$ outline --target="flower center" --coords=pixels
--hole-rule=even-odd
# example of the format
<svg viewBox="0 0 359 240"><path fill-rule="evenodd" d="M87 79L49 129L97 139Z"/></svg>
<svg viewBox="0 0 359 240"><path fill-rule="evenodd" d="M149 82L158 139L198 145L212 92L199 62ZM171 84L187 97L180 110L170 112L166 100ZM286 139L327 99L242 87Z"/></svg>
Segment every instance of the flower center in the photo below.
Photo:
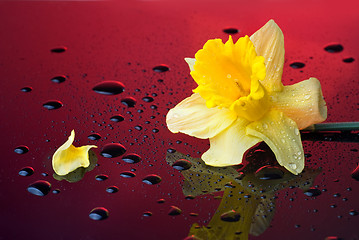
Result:
<svg viewBox="0 0 359 240"><path fill-rule="evenodd" d="M247 36L240 38L235 44L230 36L228 41L224 44L221 39L208 40L202 49L197 52L195 56L196 60L194 67L194 71L191 71L191 75L198 85L193 91L199 93L206 101L207 108L217 107L222 108L228 108L236 112L238 116L243 117L250 121L254 121L259 119L265 114L268 109L268 97L264 88L259 80L265 79L266 69L263 57L256 54L254 45Z"/></svg>

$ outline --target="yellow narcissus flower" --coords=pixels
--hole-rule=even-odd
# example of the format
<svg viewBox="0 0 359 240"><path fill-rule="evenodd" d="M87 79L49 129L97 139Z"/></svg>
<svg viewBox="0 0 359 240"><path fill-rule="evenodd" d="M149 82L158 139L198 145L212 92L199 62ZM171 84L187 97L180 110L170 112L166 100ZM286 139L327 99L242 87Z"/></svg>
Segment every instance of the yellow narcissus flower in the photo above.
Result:
<svg viewBox="0 0 359 240"><path fill-rule="evenodd" d="M61 176L69 173L75 170L80 167L87 168L90 164L88 152L91 148L98 148L94 145L89 145L78 147L73 146L72 144L74 140L75 136L74 130L72 129L71 134L66 142L61 146L57 149L52 158L52 165L54 170L56 174Z"/></svg>
<svg viewBox="0 0 359 240"><path fill-rule="evenodd" d="M220 167L241 164L244 153L250 148L263 140L274 153L279 164L283 166L294 174L299 174L304 168L304 154L299 129L303 129L313 124L324 121L327 116L327 108L322 93L320 83L315 77L289 86L283 86L281 79L284 61L284 38L281 30L274 21L270 21L250 37L246 36L241 38L234 44L231 37L224 45L221 39L208 40L204 47L196 53L195 58L185 58L191 71L191 75L198 85L193 95L185 99L168 112L166 119L169 130L174 133L180 132L203 139L210 138L210 149L202 155L203 161L208 165Z"/></svg>

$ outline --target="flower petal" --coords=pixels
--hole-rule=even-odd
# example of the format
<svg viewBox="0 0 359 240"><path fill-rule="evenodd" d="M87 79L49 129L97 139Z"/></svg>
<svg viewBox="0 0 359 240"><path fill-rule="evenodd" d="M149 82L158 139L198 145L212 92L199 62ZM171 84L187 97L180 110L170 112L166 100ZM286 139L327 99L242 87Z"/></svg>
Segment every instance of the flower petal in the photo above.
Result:
<svg viewBox="0 0 359 240"><path fill-rule="evenodd" d="M236 114L228 109L211 108L207 108L205 101L198 93L194 93L192 96L185 99L168 112L166 119L166 122L169 130L174 133L181 132L199 138L205 139L210 138L215 136L229 126L237 118Z"/></svg>
<svg viewBox="0 0 359 240"><path fill-rule="evenodd" d="M57 175L65 175L71 172L80 167L88 167L90 164L88 155L88 151L92 148L98 148L94 145L88 145L80 147L74 147L72 144L74 140L75 133L72 129L71 134L66 142L61 146L57 149L53 156L52 161L52 165L54 170Z"/></svg>
<svg viewBox="0 0 359 240"><path fill-rule="evenodd" d="M184 60L186 61L190 69L190 71L194 71L194 65L196 61L196 59L194 58L185 58Z"/></svg>
<svg viewBox="0 0 359 240"><path fill-rule="evenodd" d="M266 75L265 79L261 81L267 91L271 92L276 91L281 91L283 87L281 80L283 69L285 48L284 50L284 37L282 31L274 21L270 20L261 28L250 37L250 39L253 43L255 47L257 55L265 57Z"/></svg>
<svg viewBox="0 0 359 240"><path fill-rule="evenodd" d="M284 113L288 117L296 122L299 129L303 129L313 124L323 122L327 117L327 109L325 101L322 92L320 82L315 78L310 78L310 79L288 86L284 86L283 90L282 92L274 93L272 96L273 107Z"/></svg>
<svg viewBox="0 0 359 240"><path fill-rule="evenodd" d="M278 162L281 166L283 166L292 173L298 175L304 168L304 154L300 135L299 131L295 122L286 116L281 112L275 110L271 110L265 117L258 121L252 123L247 126L246 131L247 134L261 139L269 146L275 155Z"/></svg>
<svg viewBox="0 0 359 240"><path fill-rule="evenodd" d="M227 166L241 164L244 153L250 148L262 140L256 137L246 135L246 127L250 122L243 118L237 118L237 120L229 127L220 133L216 136L210 139L210 149L202 155L203 161L208 165L220 167L223 166Z"/></svg>

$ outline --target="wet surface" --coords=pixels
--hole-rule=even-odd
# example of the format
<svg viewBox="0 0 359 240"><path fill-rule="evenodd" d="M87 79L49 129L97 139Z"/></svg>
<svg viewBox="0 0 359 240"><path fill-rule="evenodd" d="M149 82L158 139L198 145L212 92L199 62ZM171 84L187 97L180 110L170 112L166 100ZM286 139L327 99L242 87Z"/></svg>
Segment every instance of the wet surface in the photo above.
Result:
<svg viewBox="0 0 359 240"><path fill-rule="evenodd" d="M359 94L358 41L358 4L354 1L303 1L296 3L280 1L226 1L219 3L212 1L133 1L125 3L108 1L78 2L0 2L0 29L3 35L0 39L1 98L2 164L0 178L0 196L3 206L1 239L24 239L30 236L35 239L95 239L183 239L194 234L207 234L206 226L213 225L212 232L219 226L230 229L236 237L243 239L244 234L250 232L249 239L359 239L359 180L359 159L358 132L326 133L315 135L307 133L302 135L307 171L296 178L277 166L268 166L269 160L246 165L239 169L224 169L193 173L194 169L203 170L195 159L208 149L209 141L169 132L165 123L165 116L169 109L191 94L196 85L183 58L193 56L209 38L222 38L225 42L230 34L234 39L246 35L250 35L272 18L279 24L285 36L286 60L284 66L283 83L289 85L315 76L320 80L328 109L328 122L358 121ZM75 146L94 144L99 147L90 151L91 166L64 176L57 176L52 169L51 156L66 141L72 129L76 131ZM248 214L241 212L243 208L252 210L254 225L248 225ZM241 230L235 228L236 224L247 227ZM178 157L167 161L169 155Z"/></svg>

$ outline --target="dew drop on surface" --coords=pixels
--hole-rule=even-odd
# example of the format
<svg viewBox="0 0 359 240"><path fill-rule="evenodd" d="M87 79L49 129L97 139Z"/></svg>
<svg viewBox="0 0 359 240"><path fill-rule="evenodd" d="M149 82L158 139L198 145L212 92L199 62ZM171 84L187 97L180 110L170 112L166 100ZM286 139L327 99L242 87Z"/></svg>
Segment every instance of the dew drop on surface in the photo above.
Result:
<svg viewBox="0 0 359 240"><path fill-rule="evenodd" d="M153 71L158 72L165 72L170 70L170 69L167 65L163 64L161 64L159 65L154 67L153 70Z"/></svg>
<svg viewBox="0 0 359 240"><path fill-rule="evenodd" d="M151 97L147 96L148 97L143 97L142 100L146 102L152 102L155 100Z"/></svg>
<svg viewBox="0 0 359 240"><path fill-rule="evenodd" d="M142 181L143 182L149 185L154 185L160 183L162 180L160 176L154 174L150 174L146 176L145 176Z"/></svg>
<svg viewBox="0 0 359 240"><path fill-rule="evenodd" d="M21 176L30 176L34 173L34 169L31 167L25 167L21 169L18 174Z"/></svg>
<svg viewBox="0 0 359 240"><path fill-rule="evenodd" d="M97 140L101 139L101 135L97 133L94 133L90 135L89 134L88 139L93 140Z"/></svg>
<svg viewBox="0 0 359 240"><path fill-rule="evenodd" d="M236 28L232 27L227 27L223 29L223 32L227 34L236 34L240 31Z"/></svg>
<svg viewBox="0 0 359 240"><path fill-rule="evenodd" d="M324 50L330 53L337 53L343 51L343 49L344 49L342 45L338 43L331 43L333 44L328 44L328 45L324 47Z"/></svg>
<svg viewBox="0 0 359 240"><path fill-rule="evenodd" d="M131 97L127 97L122 99L121 98L121 103L128 107L134 107L136 105L137 101L135 98Z"/></svg>
<svg viewBox="0 0 359 240"><path fill-rule="evenodd" d="M301 62L294 62L290 64L290 68L291 67L295 69L299 69L305 67L305 64Z"/></svg>
<svg viewBox="0 0 359 240"><path fill-rule="evenodd" d="M52 100L50 101L49 101L43 104L43 107L49 110L53 110L61 108L63 106L62 102L61 102L57 100Z"/></svg>
<svg viewBox="0 0 359 240"><path fill-rule="evenodd" d="M343 61L343 62L347 63L351 63L354 62L355 59L351 57L346 57L348 58L344 58Z"/></svg>
<svg viewBox="0 0 359 240"><path fill-rule="evenodd" d="M336 236L329 236L324 239L326 240L340 240L340 238Z"/></svg>
<svg viewBox="0 0 359 240"><path fill-rule="evenodd" d="M94 88L93 86L93 91L94 91L100 94L107 95L116 95L122 93L125 89L125 87L123 83L118 81L103 81L95 86Z"/></svg>
<svg viewBox="0 0 359 240"><path fill-rule="evenodd" d="M59 189L55 189L51 192L54 194L59 194L61 191Z"/></svg>
<svg viewBox="0 0 359 240"><path fill-rule="evenodd" d="M101 207L97 207L93 209L92 209L89 215L89 218L93 220L104 220L108 218L109 216L109 211L105 208Z"/></svg>
<svg viewBox="0 0 359 240"><path fill-rule="evenodd" d="M296 169L297 167L298 166L294 163L289 163L289 167L292 169Z"/></svg>
<svg viewBox="0 0 359 240"><path fill-rule="evenodd" d="M359 165L352 171L351 176L352 178L358 181L359 181Z"/></svg>
<svg viewBox="0 0 359 240"><path fill-rule="evenodd" d="M43 196L47 195L50 191L51 187L51 184L49 182L41 180L39 180L35 182L28 186L27 190L32 194L39 196Z"/></svg>
<svg viewBox="0 0 359 240"><path fill-rule="evenodd" d="M28 152L29 150L29 148L28 147L24 145L19 145L21 146L17 146L14 150L15 153L20 154L24 154Z"/></svg>
<svg viewBox="0 0 359 240"><path fill-rule="evenodd" d="M169 211L168 214L169 215L173 216L180 215L182 212L183 211L179 208L175 206L171 206Z"/></svg>
<svg viewBox="0 0 359 240"><path fill-rule="evenodd" d="M101 175L96 175L95 178L97 181L104 181L108 179L108 176L103 174L99 174Z"/></svg>
<svg viewBox="0 0 359 240"><path fill-rule="evenodd" d="M124 121L124 117L122 115L118 114L119 115L115 115L110 118L111 121L116 122L120 122Z"/></svg>
<svg viewBox="0 0 359 240"><path fill-rule="evenodd" d="M61 47L56 47L52 49L51 50L52 53L62 53L66 51L67 49L67 47L63 46L59 46Z"/></svg>
<svg viewBox="0 0 359 240"><path fill-rule="evenodd" d="M143 216L148 217L152 216L152 212L148 211L145 211L143 214Z"/></svg>
<svg viewBox="0 0 359 240"><path fill-rule="evenodd" d="M220 218L221 218L222 221L229 222L236 222L240 220L240 214L234 211L235 210L230 210L230 211L223 213Z"/></svg>
<svg viewBox="0 0 359 240"><path fill-rule="evenodd" d="M353 209L352 209L349 211L349 215L354 216L355 216L359 215L359 212Z"/></svg>
<svg viewBox="0 0 359 240"><path fill-rule="evenodd" d="M158 198L157 203L163 204L161 203L165 203L165 199L159 199Z"/></svg>
<svg viewBox="0 0 359 240"><path fill-rule="evenodd" d="M185 159L180 159L176 161L172 164L172 167L176 169L177 170L181 170L179 171L185 170L189 170L187 169L191 168L192 164L191 162Z"/></svg>
<svg viewBox="0 0 359 240"><path fill-rule="evenodd" d="M66 81L67 79L67 77L63 75L59 76L57 76L52 78L51 81L55 83L61 83Z"/></svg>
<svg viewBox="0 0 359 240"><path fill-rule="evenodd" d="M304 192L305 195L311 197L315 197L321 195L321 191L319 189L315 188L311 188Z"/></svg>
<svg viewBox="0 0 359 240"><path fill-rule="evenodd" d="M307 95L306 96L305 94L304 99L307 100L311 98L311 95L309 94Z"/></svg>
<svg viewBox="0 0 359 240"><path fill-rule="evenodd" d="M202 239L195 236L196 235L193 235L189 236L183 239L184 240L202 240Z"/></svg>
<svg viewBox="0 0 359 240"><path fill-rule="evenodd" d="M126 151L126 149L122 144L118 143L109 143L104 146L101 152L101 154L103 157L110 158L114 158L123 155Z"/></svg>
<svg viewBox="0 0 359 240"><path fill-rule="evenodd" d="M167 149L167 152L170 153L175 153L177 151L175 149L171 148Z"/></svg>
<svg viewBox="0 0 359 240"><path fill-rule="evenodd" d="M125 171L121 173L120 172L120 176L126 178L132 178L136 176L136 174L130 171Z"/></svg>
<svg viewBox="0 0 359 240"><path fill-rule="evenodd" d="M300 133L298 128L295 128L294 131L295 135L297 135L298 137L299 133Z"/></svg>
<svg viewBox="0 0 359 240"><path fill-rule="evenodd" d="M122 160L127 163L131 163L131 164L140 162L141 161L141 157L139 155L132 153L130 154L128 154L122 157Z"/></svg>
<svg viewBox="0 0 359 240"><path fill-rule="evenodd" d="M255 173L255 177L260 179L263 180L268 180L279 179L283 178L284 172L280 169L277 167L271 166L267 165L269 166L264 166L258 169Z"/></svg>
<svg viewBox="0 0 359 240"><path fill-rule="evenodd" d="M31 92L32 91L32 87L26 86L28 87L25 87L21 88L21 91L24 92Z"/></svg>
<svg viewBox="0 0 359 240"><path fill-rule="evenodd" d="M107 188L106 191L106 192L111 193L117 193L119 190L120 189L116 186L111 186Z"/></svg>

